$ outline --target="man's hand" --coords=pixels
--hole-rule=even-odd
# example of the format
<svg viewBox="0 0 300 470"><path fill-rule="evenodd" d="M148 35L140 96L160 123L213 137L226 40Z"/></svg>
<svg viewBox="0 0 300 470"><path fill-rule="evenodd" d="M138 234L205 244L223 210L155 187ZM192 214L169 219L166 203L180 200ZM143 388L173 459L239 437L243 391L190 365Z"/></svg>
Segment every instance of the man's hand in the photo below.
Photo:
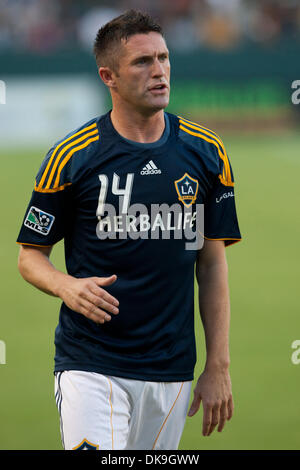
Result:
<svg viewBox="0 0 300 470"><path fill-rule="evenodd" d="M119 304L118 300L108 293L102 286L108 286L116 282L117 276L113 275L108 277L75 278L70 276L66 277L62 283L58 291L58 295L68 307L72 310L82 314L89 319L94 321L95 323L102 324L111 320L111 316L107 312L114 314L114 315L119 313Z"/></svg>
<svg viewBox="0 0 300 470"><path fill-rule="evenodd" d="M102 324L106 321L110 321L111 317L107 312L114 314L119 314L118 308L119 304L118 300L108 293L104 288L114 283L117 279L116 275L104 277L77 278L57 270L51 263L49 258L51 253L52 247L33 246L21 245L20 250L18 264L19 270L24 279L42 291L50 295L61 298L66 305L71 309L83 315L97 323Z"/></svg>
<svg viewBox="0 0 300 470"><path fill-rule="evenodd" d="M193 416L199 409L202 400L203 408L203 425L202 432L203 436L209 436L218 424L218 432L222 431L227 420L231 419L233 412L233 402L230 376L227 368L226 370L205 370L200 376L194 391L194 398L187 416Z"/></svg>
<svg viewBox="0 0 300 470"><path fill-rule="evenodd" d="M229 338L230 308L228 278L228 268L226 258L224 240L205 240L203 248L198 253L196 267L196 273L199 289L199 309L204 330L206 349L206 359L204 372L200 376L194 391L194 399L188 415L193 416L198 410L202 400L203 408L203 428L202 432L204 436L209 436L218 424L218 431L221 432L227 420L231 419L233 412L233 403L231 382L229 372L230 357L229 352Z"/></svg>

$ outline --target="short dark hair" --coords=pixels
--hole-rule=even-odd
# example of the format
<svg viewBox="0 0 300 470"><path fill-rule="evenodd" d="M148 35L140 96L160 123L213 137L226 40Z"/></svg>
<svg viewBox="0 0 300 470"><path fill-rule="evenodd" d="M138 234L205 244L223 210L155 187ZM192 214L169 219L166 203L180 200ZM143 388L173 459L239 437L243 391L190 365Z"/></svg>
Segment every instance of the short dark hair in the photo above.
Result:
<svg viewBox="0 0 300 470"><path fill-rule="evenodd" d="M117 53L120 49L121 41L126 40L131 36L137 34L146 34L152 32L156 32L164 36L162 28L148 13L145 13L138 10L130 9L123 14L115 18L100 28L96 36L93 49L96 61L98 67L103 66L108 66L117 72L118 66L116 59Z"/></svg>

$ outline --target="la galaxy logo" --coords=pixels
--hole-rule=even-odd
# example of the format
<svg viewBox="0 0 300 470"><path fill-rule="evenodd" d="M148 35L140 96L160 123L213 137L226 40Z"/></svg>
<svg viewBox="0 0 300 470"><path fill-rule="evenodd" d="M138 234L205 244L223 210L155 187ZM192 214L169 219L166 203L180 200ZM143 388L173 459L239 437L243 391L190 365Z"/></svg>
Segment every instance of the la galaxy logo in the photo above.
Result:
<svg viewBox="0 0 300 470"><path fill-rule="evenodd" d="M80 444L72 449L73 450L97 450L99 449L99 445L93 444L86 439L84 439Z"/></svg>
<svg viewBox="0 0 300 470"><path fill-rule="evenodd" d="M33 206L30 209L24 222L24 225L28 228L37 232L43 235L47 235L52 227L55 218L54 216L39 209Z"/></svg>
<svg viewBox="0 0 300 470"><path fill-rule="evenodd" d="M186 172L182 177L174 182L175 186L178 196L179 201L181 201L186 207L190 207L196 200L197 195L198 191L198 181L190 176Z"/></svg>

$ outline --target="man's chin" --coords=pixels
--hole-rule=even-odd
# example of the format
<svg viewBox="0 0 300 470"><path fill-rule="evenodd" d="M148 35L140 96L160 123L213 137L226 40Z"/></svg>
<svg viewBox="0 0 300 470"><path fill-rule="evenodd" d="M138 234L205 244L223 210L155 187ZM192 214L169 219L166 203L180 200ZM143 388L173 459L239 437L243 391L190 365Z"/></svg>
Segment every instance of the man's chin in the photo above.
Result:
<svg viewBox="0 0 300 470"><path fill-rule="evenodd" d="M169 102L169 100L167 99L163 99L158 100L154 100L149 103L147 103L147 108L150 110L148 111L157 112L164 109L168 106Z"/></svg>

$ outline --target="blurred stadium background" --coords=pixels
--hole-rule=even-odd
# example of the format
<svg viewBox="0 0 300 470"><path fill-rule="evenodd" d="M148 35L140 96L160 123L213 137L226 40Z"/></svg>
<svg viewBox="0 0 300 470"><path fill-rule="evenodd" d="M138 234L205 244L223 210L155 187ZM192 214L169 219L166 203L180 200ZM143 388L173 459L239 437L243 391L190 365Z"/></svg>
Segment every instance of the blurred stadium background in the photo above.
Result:
<svg viewBox="0 0 300 470"><path fill-rule="evenodd" d="M6 364L0 364L0 449L61 449L58 418L53 395L53 336L58 317L59 301L40 293L22 280L17 270L18 247L15 242L37 170L44 155L54 142L84 122L110 109L109 95L98 78L92 52L92 44L98 27L129 8L137 8L149 12L162 23L171 53L172 77L171 101L168 110L209 127L221 135L229 153L235 175L238 212L243 241L228 249L232 309L231 332L231 372L235 405L235 416L220 435L216 431L208 438L201 437L202 411L187 421L179 449L298 449L300 441L299 378L300 366L292 363L292 342L300 337L299 302L299 198L300 143L299 130L300 106L292 103L292 82L300 78L300 0L120 0L116 1L76 0L0 0L0 79L6 83L6 105L0 104L1 199L3 219L1 230L1 293L0 338L6 345ZM196 318L198 358L195 380L201 372L204 361L204 341L198 312ZM53 263L64 270L63 247L60 243L53 252Z"/></svg>

